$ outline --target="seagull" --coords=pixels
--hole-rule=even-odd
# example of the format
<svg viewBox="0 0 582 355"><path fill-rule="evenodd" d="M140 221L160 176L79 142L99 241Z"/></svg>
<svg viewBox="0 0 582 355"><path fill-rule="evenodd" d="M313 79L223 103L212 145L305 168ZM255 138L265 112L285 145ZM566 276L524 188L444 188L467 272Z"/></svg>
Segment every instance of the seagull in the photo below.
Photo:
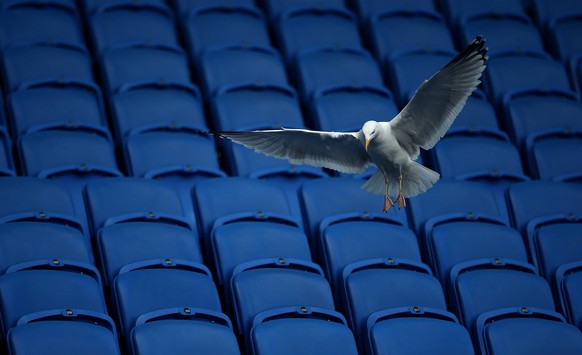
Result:
<svg viewBox="0 0 582 355"><path fill-rule="evenodd" d="M220 136L272 157L288 160L291 164L330 168L345 173L360 173L370 166L376 166L378 170L361 186L365 191L384 196L384 213L395 205L390 196L395 196L399 209L406 207L405 198L413 197L425 192L437 182L440 174L415 162L421 149L429 150L443 137L464 106L468 98L478 85L488 59L485 41L482 36L477 36L466 48L430 78L422 83L406 106L393 118L387 122L367 121L358 132L331 132L300 129L285 129L219 132Z"/></svg>

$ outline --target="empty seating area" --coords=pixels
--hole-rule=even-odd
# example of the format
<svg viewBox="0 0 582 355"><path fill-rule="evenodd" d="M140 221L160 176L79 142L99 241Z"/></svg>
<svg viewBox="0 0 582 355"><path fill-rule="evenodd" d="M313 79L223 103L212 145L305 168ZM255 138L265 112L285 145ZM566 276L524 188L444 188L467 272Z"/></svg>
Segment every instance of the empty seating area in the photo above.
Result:
<svg viewBox="0 0 582 355"><path fill-rule="evenodd" d="M141 0L0 0L0 355L94 354L99 355L208 354L288 355L479 354L582 354L582 0ZM490 55L482 81L445 137L431 151L423 151L419 161L442 175L440 181L426 193L407 200L407 208L381 212L383 198L360 189L372 170L354 176L325 169L297 165L258 154L208 132L284 128L356 132L366 120L389 121L409 102L420 84L449 61L477 35L485 36Z"/></svg>

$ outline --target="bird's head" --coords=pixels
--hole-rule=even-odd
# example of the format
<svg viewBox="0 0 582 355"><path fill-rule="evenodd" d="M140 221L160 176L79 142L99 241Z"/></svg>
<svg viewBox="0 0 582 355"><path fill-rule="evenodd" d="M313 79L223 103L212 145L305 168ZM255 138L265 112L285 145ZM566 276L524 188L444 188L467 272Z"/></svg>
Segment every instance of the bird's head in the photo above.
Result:
<svg viewBox="0 0 582 355"><path fill-rule="evenodd" d="M374 121L367 121L364 125L362 129L362 132L364 136L364 146L367 152L370 143L373 138L377 135L378 127L378 122Z"/></svg>

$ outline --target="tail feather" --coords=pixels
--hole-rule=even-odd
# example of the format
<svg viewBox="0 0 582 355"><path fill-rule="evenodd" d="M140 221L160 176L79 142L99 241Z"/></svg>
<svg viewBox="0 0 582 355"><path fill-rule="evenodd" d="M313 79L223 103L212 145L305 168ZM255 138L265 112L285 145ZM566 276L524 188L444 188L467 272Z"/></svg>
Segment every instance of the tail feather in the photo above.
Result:
<svg viewBox="0 0 582 355"><path fill-rule="evenodd" d="M425 192L435 184L441 176L438 173L415 162L411 162L403 167L402 172L403 179L402 192L406 198L415 196ZM362 187L366 191L373 194L384 195L386 191L385 178L382 172L379 170L374 173ZM400 188L398 176L391 176L389 180L389 186L388 191L390 196L396 197L400 191Z"/></svg>

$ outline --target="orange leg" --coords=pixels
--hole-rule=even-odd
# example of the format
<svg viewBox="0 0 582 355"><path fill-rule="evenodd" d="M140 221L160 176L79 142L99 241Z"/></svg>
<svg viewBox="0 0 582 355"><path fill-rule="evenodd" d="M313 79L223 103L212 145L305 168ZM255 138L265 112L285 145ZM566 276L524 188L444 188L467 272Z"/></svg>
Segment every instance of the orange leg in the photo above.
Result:
<svg viewBox="0 0 582 355"><path fill-rule="evenodd" d="M385 199L384 203L383 212L388 212L394 205L393 201L390 199L389 194L389 178L390 177L386 176L386 186Z"/></svg>
<svg viewBox="0 0 582 355"><path fill-rule="evenodd" d="M399 209L407 207L406 206L406 204L405 199L402 193L402 182L403 178L402 177L402 173L400 173L399 181L400 187L399 195L398 196L396 200L398 205L398 207Z"/></svg>

